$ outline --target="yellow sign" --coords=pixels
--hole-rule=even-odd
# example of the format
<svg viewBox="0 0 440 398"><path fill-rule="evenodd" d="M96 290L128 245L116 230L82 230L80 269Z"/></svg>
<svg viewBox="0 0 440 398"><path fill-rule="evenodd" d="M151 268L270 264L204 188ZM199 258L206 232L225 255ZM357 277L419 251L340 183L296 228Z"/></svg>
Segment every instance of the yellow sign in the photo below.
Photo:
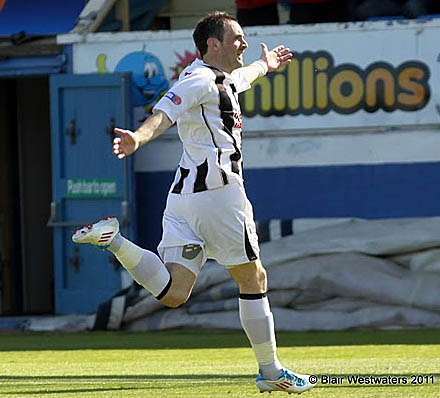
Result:
<svg viewBox="0 0 440 398"><path fill-rule="evenodd" d="M342 64L335 67L332 55L326 51L296 53L294 58L290 64L282 69L260 78L253 84L252 88L244 93L241 97L242 114L247 117L252 117L256 115L267 116L325 114L332 110L341 114L352 114L362 109L368 112L374 112L380 109L389 112L396 110L415 111L424 107L430 99L430 88L428 82L430 74L428 66L422 62L410 60L403 63L397 67L385 62L376 62L363 69L354 64Z"/></svg>

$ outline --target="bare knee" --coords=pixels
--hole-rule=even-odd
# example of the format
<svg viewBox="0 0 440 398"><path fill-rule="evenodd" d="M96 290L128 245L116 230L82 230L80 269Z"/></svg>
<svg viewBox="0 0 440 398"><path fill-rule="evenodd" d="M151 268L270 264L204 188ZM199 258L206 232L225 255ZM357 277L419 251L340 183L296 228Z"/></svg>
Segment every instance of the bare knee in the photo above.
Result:
<svg viewBox="0 0 440 398"><path fill-rule="evenodd" d="M240 287L242 287L246 290L266 290L267 282L267 275L265 269L262 267L257 267L252 271L247 273L245 277L237 281Z"/></svg>
<svg viewBox="0 0 440 398"><path fill-rule="evenodd" d="M188 299L190 295L196 280L196 276L190 271L186 268L179 264L171 263L167 263L166 266L170 273L171 277L171 285L168 291L160 300L166 307L176 308L180 306L185 303Z"/></svg>
<svg viewBox="0 0 440 398"><path fill-rule="evenodd" d="M257 261L237 266L229 269L232 276L239 286L241 293L262 293L267 291L267 276L266 272L264 268L258 259Z"/></svg>
<svg viewBox="0 0 440 398"><path fill-rule="evenodd" d="M262 292L265 292L267 289L267 275L266 270L262 267L258 267L255 272L253 276L250 280L250 286L248 286L248 289L257 289Z"/></svg>
<svg viewBox="0 0 440 398"><path fill-rule="evenodd" d="M188 300L190 293L191 292L186 292L181 289L176 288L174 289L170 288L170 289L164 297L159 300L166 306L172 308L178 308Z"/></svg>

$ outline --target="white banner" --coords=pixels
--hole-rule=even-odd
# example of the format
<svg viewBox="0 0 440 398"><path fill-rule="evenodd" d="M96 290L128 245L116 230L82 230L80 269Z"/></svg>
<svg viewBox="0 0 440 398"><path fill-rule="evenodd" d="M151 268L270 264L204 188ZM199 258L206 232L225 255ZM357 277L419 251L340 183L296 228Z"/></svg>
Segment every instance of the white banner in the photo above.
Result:
<svg viewBox="0 0 440 398"><path fill-rule="evenodd" d="M440 62L438 45L440 34L440 21L407 21L330 24L300 27L286 26L250 28L245 29L249 46L244 60L247 64L260 57L260 43L264 42L270 47L283 44L291 48L294 54L293 62L287 67L261 78L241 98L245 131L305 130L310 132L328 130L352 130L358 128L382 128L440 124ZM136 32L111 34L105 33L84 36L64 35L58 37L58 43L73 43L73 63L74 73L106 73L114 71L129 71L133 73L135 105L148 112L157 100L173 83L182 69L197 56L189 30L170 32Z"/></svg>

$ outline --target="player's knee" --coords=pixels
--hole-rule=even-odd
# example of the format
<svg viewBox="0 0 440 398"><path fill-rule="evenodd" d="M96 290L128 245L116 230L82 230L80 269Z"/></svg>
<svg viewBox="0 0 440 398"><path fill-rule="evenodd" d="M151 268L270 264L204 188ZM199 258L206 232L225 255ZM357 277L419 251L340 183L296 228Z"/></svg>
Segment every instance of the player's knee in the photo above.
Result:
<svg viewBox="0 0 440 398"><path fill-rule="evenodd" d="M263 267L259 267L257 270L255 277L255 281L257 285L261 288L264 288L267 284L267 274L264 268Z"/></svg>
<svg viewBox="0 0 440 398"><path fill-rule="evenodd" d="M170 290L160 301L166 306L172 308L178 308L188 300L189 295L187 292L180 290Z"/></svg>
<svg viewBox="0 0 440 398"><path fill-rule="evenodd" d="M260 267L250 274L247 277L237 281L241 289L249 291L263 291L267 289L267 277L266 272L264 268Z"/></svg>
<svg viewBox="0 0 440 398"><path fill-rule="evenodd" d="M167 267L171 275L172 282L170 287L167 293L160 300L166 307L176 308L180 306L185 303L188 299L191 293L193 287L196 280L196 275L191 271L179 264L175 263L166 263Z"/></svg>
<svg viewBox="0 0 440 398"><path fill-rule="evenodd" d="M259 261L246 264L229 269L232 276L239 286L241 292L246 292L267 291L267 276L266 272L264 268Z"/></svg>
<svg viewBox="0 0 440 398"><path fill-rule="evenodd" d="M267 277L266 270L261 266L255 268L254 272L250 275L249 280L250 283L257 287L261 287L267 284Z"/></svg>

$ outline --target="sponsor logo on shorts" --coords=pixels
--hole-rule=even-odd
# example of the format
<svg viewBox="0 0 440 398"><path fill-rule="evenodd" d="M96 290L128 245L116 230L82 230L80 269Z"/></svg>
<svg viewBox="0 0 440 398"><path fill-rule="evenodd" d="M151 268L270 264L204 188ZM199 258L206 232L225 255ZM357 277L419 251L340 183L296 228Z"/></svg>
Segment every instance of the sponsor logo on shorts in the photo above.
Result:
<svg viewBox="0 0 440 398"><path fill-rule="evenodd" d="M200 245L194 244L188 244L183 247L182 253L182 257L186 259L191 260L195 259L202 249Z"/></svg>
<svg viewBox="0 0 440 398"><path fill-rule="evenodd" d="M180 97L174 93L170 91L168 91L165 95L165 97L169 99L176 105L180 105L182 101L181 97Z"/></svg>

